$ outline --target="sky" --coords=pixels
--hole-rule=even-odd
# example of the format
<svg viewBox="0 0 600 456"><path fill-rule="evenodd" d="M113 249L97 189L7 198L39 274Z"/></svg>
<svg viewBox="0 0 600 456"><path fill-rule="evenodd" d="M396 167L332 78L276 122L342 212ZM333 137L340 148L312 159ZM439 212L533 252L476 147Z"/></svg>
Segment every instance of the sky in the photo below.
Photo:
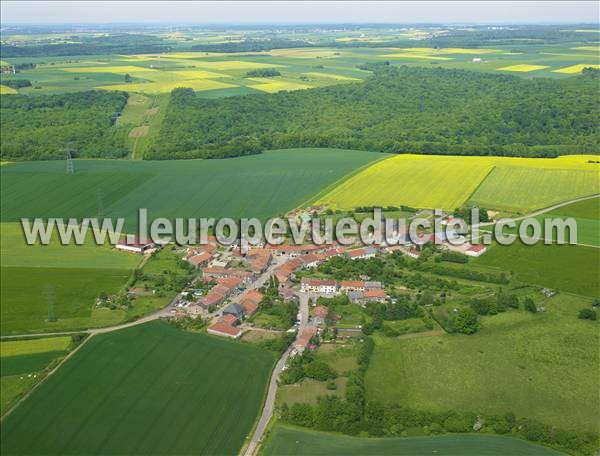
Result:
<svg viewBox="0 0 600 456"><path fill-rule="evenodd" d="M292 2L270 1L259 2L243 1L202 2L188 1L156 2L144 1L15 1L1 0L1 23L97 23L158 22L211 24L216 23L242 24L305 23L566 23L597 23L600 19L600 1L474 1L390 2L336 1Z"/></svg>

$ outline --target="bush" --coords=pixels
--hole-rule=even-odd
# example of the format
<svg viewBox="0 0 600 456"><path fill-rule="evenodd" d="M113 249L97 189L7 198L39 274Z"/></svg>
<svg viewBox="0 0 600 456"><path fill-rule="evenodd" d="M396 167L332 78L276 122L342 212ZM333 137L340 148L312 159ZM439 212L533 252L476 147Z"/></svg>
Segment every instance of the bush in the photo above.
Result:
<svg viewBox="0 0 600 456"><path fill-rule="evenodd" d="M529 312L533 313L537 313L537 308L534 302L531 298L527 297L529 298L525 298L524 303L524 308Z"/></svg>
<svg viewBox="0 0 600 456"><path fill-rule="evenodd" d="M313 361L305 366L304 371L306 377L312 378L316 380L323 381L336 378L337 376L330 366L324 362L320 361Z"/></svg>
<svg viewBox="0 0 600 456"><path fill-rule="evenodd" d="M479 325L477 314L470 308L463 308L458 311L458 313L451 318L449 323L450 327L453 331L465 334L472 334L478 331Z"/></svg>
<svg viewBox="0 0 600 456"><path fill-rule="evenodd" d="M579 319L596 320L597 318L597 314L595 310L588 308L584 308L579 311L578 316Z"/></svg>

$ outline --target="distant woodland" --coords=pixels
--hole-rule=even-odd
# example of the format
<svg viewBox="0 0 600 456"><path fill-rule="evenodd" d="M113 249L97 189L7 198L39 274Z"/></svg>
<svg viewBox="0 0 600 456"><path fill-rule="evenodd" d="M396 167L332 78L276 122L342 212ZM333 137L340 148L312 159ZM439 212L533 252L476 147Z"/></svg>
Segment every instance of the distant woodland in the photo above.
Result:
<svg viewBox="0 0 600 456"><path fill-rule="evenodd" d="M73 150L73 157L124 157L128 152L123 133L114 128L114 117L116 112L122 111L127 101L127 94L123 92L92 91L66 94L38 96L12 95L2 95L0 106L0 157L4 160L27 160L60 159L65 158L67 146Z"/></svg>
<svg viewBox="0 0 600 456"><path fill-rule="evenodd" d="M600 71L586 69L581 76L561 80L543 79L524 79L509 75L477 73L461 70L379 66L374 68L375 74L363 83L354 83L301 91L231 97L211 100L198 97L191 89L174 89L161 131L146 157L158 159L210 157L223 157L256 153L261 150L296 147L332 147L398 153L517 156L544 157L575 153L593 153L599 149L600 96L597 89L600 82Z"/></svg>

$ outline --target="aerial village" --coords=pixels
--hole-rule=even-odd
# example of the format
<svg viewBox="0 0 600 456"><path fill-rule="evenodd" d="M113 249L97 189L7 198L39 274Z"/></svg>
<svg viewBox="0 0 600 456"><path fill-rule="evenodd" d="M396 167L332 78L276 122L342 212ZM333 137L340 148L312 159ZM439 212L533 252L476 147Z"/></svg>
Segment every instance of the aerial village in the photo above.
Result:
<svg viewBox="0 0 600 456"><path fill-rule="evenodd" d="M301 353L321 334L326 324L328 307L317 305L317 298L345 295L353 305L364 306L371 302L383 303L390 299L383 282L370 280L335 280L305 276L332 257L343 257L350 260L368 259L398 252L411 258L418 259L425 243L433 243L439 250L456 252L471 257L478 257L487 251L487 245L464 242L460 245L450 243L449 239L463 236L452 229L430 234L423 242L412 242L406 228L393 232L393 237L402 241L395 245L389 245L384 241L378 244L366 245L360 241L350 246L344 246L336 241L326 244L306 243L302 245L260 243L256 245L245 245L238 240L229 246L221 245L215 236L209 236L207 244L182 247L182 259L189 263L198 274L196 281L205 285L199 290L193 287L179 294L169 308L173 318L199 318L208 323L207 333L238 340L246 330L254 329L248 319L256 314L264 297L264 288L269 283L276 283L278 296L284 302L295 302L300 304L296 322L289 332L298 332L298 336L292 347L292 354ZM134 242L123 240L118 243L116 249L139 254L150 254L163 247L152 243L141 243L136 238ZM453 223L452 214L444 214L441 221L444 226ZM297 214L299 218L309 220L308 212L304 211ZM304 272L299 280L298 272Z"/></svg>

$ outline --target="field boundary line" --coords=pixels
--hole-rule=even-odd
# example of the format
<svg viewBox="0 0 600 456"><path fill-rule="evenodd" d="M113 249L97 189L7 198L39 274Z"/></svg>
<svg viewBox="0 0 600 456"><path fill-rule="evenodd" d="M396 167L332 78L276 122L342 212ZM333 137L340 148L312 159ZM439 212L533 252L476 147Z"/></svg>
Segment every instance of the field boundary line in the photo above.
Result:
<svg viewBox="0 0 600 456"><path fill-rule="evenodd" d="M575 203L595 198L600 198L600 193L595 193L593 194L579 197L554 204L554 205L539 209L535 211L512 219L514 221L518 221L522 220L526 218L535 217L565 206ZM492 226L496 224L496 222L485 222L474 225L478 228L488 226Z"/></svg>
<svg viewBox="0 0 600 456"><path fill-rule="evenodd" d="M464 200L463 204L468 203L475 194L487 179L490 175L497 167L498 166L494 164L488 172L482 179L468 197Z"/></svg>
<svg viewBox="0 0 600 456"><path fill-rule="evenodd" d="M390 155L379 158L360 167L346 174L317 193L310 198L291 210L294 211L300 209L304 207L312 204L320 197L325 195L338 186L342 184L356 175L374 165L382 161L393 158L395 156L401 154L391 154L380 152L378 153Z"/></svg>
<svg viewBox="0 0 600 456"><path fill-rule="evenodd" d="M9 409L0 417L0 424L22 403L49 378L53 374L69 359L95 335L94 333L87 333L89 337L87 337L61 360L57 364L52 370L47 373L47 375L38 382L28 391Z"/></svg>

